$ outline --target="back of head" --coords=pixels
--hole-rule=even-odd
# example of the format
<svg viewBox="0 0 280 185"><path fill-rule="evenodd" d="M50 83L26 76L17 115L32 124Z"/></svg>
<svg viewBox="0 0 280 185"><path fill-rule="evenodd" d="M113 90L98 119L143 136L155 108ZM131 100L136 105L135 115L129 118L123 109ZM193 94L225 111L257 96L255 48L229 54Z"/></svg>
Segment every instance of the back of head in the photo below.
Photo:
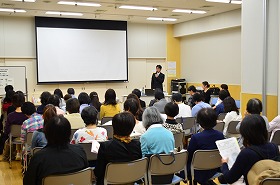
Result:
<svg viewBox="0 0 280 185"><path fill-rule="evenodd" d="M95 91L91 92L89 96L91 100L92 105L97 108L100 107L101 103L99 102L99 98L97 92L93 92Z"/></svg>
<svg viewBox="0 0 280 185"><path fill-rule="evenodd" d="M41 95L40 97L42 105L47 105L49 97L51 96L51 93L47 91L44 91Z"/></svg>
<svg viewBox="0 0 280 185"><path fill-rule="evenodd" d="M199 93L195 93L193 96L193 101L196 102L201 102L203 100L203 96Z"/></svg>
<svg viewBox="0 0 280 185"><path fill-rule="evenodd" d="M125 111L129 111L131 113L135 116L137 116L137 112L138 112L140 107L139 106L139 102L133 98L131 98L127 99L124 103L124 109Z"/></svg>
<svg viewBox="0 0 280 185"><path fill-rule="evenodd" d="M75 93L75 92L74 88L68 88L67 93L71 95L74 95Z"/></svg>
<svg viewBox="0 0 280 185"><path fill-rule="evenodd" d="M4 102L9 103L13 102L12 101L13 95L16 93L12 90L11 90L7 92L6 91L6 95L4 99Z"/></svg>
<svg viewBox="0 0 280 185"><path fill-rule="evenodd" d="M262 103L259 99L255 98L252 99L251 99L247 102L247 106L246 109L248 113L253 114L260 114L262 111Z"/></svg>
<svg viewBox="0 0 280 185"><path fill-rule="evenodd" d="M162 124L163 122L162 118L160 114L160 113L157 108L153 107L149 107L147 108L146 108L143 114L142 119L143 119L142 121L143 125L147 130L151 125L156 124Z"/></svg>
<svg viewBox="0 0 280 185"><path fill-rule="evenodd" d="M174 102L170 102L166 104L164 110L166 115L170 117L174 117L173 118L178 115L179 111L179 106Z"/></svg>
<svg viewBox="0 0 280 185"><path fill-rule="evenodd" d="M219 91L219 97L221 101L222 99L222 101L229 96L228 91L224 90L220 90L222 91Z"/></svg>
<svg viewBox="0 0 280 185"><path fill-rule="evenodd" d="M80 105L85 104L89 104L90 103L90 99L87 93L85 92L81 92L78 97L78 98Z"/></svg>
<svg viewBox="0 0 280 185"><path fill-rule="evenodd" d="M65 94L63 98L65 102L73 97L69 94L66 94L66 96Z"/></svg>
<svg viewBox="0 0 280 185"><path fill-rule="evenodd" d="M85 107L82 111L81 114L81 116L83 120L86 125L92 124L96 124L97 122L97 118L98 112L96 108L92 106L87 106L89 107Z"/></svg>
<svg viewBox="0 0 280 185"><path fill-rule="evenodd" d="M210 85L207 81L203 81L202 84L204 86L208 88L210 87Z"/></svg>
<svg viewBox="0 0 280 185"><path fill-rule="evenodd" d="M55 106L51 104L47 104L49 105L46 105L43 111L43 116L44 122L48 121L49 120L53 117L57 115L57 112Z"/></svg>
<svg viewBox="0 0 280 185"><path fill-rule="evenodd" d="M26 102L22 104L21 109L22 113L26 115L30 116L37 111L36 110L36 109L34 104L30 102Z"/></svg>
<svg viewBox="0 0 280 185"><path fill-rule="evenodd" d="M155 99L160 100L164 98L165 97L163 92L162 91L162 90L157 88L154 93L156 94L154 94L155 98Z"/></svg>
<svg viewBox="0 0 280 185"><path fill-rule="evenodd" d="M66 105L66 112L67 110L70 114L75 113L79 113L80 104L78 99L74 98L69 98L71 99L67 100Z"/></svg>
<svg viewBox="0 0 280 185"><path fill-rule="evenodd" d="M48 104L51 104L55 106L59 107L60 100L59 96L58 96L54 94L55 95L51 95L48 100Z"/></svg>
<svg viewBox="0 0 280 185"><path fill-rule="evenodd" d="M264 144L268 142L268 133L264 119L260 115L256 114L251 114L253 115L247 115L242 121L240 127L240 131L241 135L243 138L243 143L245 147L252 145L260 145Z"/></svg>
<svg viewBox="0 0 280 185"><path fill-rule="evenodd" d="M112 122L113 129L114 131L114 135L121 136L130 136L134 128L136 122L134 117L131 113L127 112L124 112L117 114L113 117Z"/></svg>
<svg viewBox="0 0 280 185"><path fill-rule="evenodd" d="M234 99L233 98L229 96L230 97L228 97L223 100L225 114L226 113L233 111L236 111L238 115L239 113L238 108Z"/></svg>
<svg viewBox="0 0 280 185"><path fill-rule="evenodd" d="M179 93L174 93L172 96L172 100L176 102L182 102L182 95Z"/></svg>
<svg viewBox="0 0 280 185"><path fill-rule="evenodd" d="M142 97L141 96L141 91L139 89L135 89L131 92L136 95L137 95L138 98Z"/></svg>
<svg viewBox="0 0 280 185"><path fill-rule="evenodd" d="M112 89L108 89L105 93L105 100L104 104L107 105L115 105L117 104L116 99L116 94L114 90Z"/></svg>
<svg viewBox="0 0 280 185"><path fill-rule="evenodd" d="M214 110L211 108L204 108L200 110L197 115L197 121L201 126L203 129L207 130L212 129L215 125L216 127L217 116L215 110Z"/></svg>
<svg viewBox="0 0 280 185"><path fill-rule="evenodd" d="M197 91L195 86L192 85L188 87L188 91L196 92Z"/></svg>
<svg viewBox="0 0 280 185"><path fill-rule="evenodd" d="M12 85L9 85L5 86L5 92L7 93L9 91L13 91L14 89Z"/></svg>
<svg viewBox="0 0 280 185"><path fill-rule="evenodd" d="M228 85L226 84L221 84L221 89L226 90L228 90Z"/></svg>
<svg viewBox="0 0 280 185"><path fill-rule="evenodd" d="M51 119L44 122L44 131L46 138L48 142L47 146L54 146L58 147L65 146L70 143L71 127L70 123L69 122L64 116L60 115L59 116L55 116L51 118Z"/></svg>
<svg viewBox="0 0 280 185"><path fill-rule="evenodd" d="M23 92L19 91L18 91L14 93L12 97L12 102L13 106L17 107L21 107L25 101L25 98Z"/></svg>
<svg viewBox="0 0 280 185"><path fill-rule="evenodd" d="M57 95L59 98L63 98L63 94L61 90L59 89L55 89L54 91L54 95Z"/></svg>

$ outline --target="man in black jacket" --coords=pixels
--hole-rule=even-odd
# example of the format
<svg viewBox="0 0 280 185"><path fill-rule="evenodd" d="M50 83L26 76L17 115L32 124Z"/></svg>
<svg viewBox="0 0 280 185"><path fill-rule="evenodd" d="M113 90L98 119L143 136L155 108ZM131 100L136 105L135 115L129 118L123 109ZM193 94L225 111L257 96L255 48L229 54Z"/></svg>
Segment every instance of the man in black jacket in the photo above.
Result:
<svg viewBox="0 0 280 185"><path fill-rule="evenodd" d="M156 68L156 73L153 73L151 81L151 89L155 89L158 88L162 90L163 92L163 85L162 85L164 81L165 75L162 73L161 72L162 66L161 65L157 65Z"/></svg>

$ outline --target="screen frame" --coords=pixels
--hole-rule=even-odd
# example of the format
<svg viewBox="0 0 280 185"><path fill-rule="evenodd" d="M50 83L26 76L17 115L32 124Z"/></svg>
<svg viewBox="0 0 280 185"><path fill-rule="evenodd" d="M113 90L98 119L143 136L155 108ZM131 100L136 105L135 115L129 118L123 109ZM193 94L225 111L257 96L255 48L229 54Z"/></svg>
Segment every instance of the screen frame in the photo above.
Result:
<svg viewBox="0 0 280 185"><path fill-rule="evenodd" d="M127 28L127 21L122 21L102 20L84 19L62 18L44 17L40 17L36 16L35 19L35 29L36 51L36 66L37 84L73 84L88 83L92 82L96 83L113 82L128 82L128 49ZM78 81L80 80L74 81L57 81L43 82L39 82L38 54L37 39L37 27L54 28L84 29L99 30L115 30L126 31L126 79L118 80L94 80Z"/></svg>

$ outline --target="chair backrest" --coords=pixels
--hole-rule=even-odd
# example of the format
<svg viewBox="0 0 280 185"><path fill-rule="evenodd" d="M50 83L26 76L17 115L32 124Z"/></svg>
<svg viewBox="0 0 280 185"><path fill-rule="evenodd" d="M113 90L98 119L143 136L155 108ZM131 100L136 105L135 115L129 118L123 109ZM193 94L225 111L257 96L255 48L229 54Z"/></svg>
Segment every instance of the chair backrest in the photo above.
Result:
<svg viewBox="0 0 280 185"><path fill-rule="evenodd" d="M101 120L101 125L105 124L106 122L111 121L113 117L103 117Z"/></svg>
<svg viewBox="0 0 280 185"><path fill-rule="evenodd" d="M218 121L216 125L213 129L218 131L223 132L225 124L226 123Z"/></svg>
<svg viewBox="0 0 280 185"><path fill-rule="evenodd" d="M219 168L221 165L221 157L218 149L213 149L215 150L196 150L193 155L192 164L192 173L193 171L194 170L207 170Z"/></svg>
<svg viewBox="0 0 280 185"><path fill-rule="evenodd" d="M185 130L190 129L194 127L196 122L196 118L194 117L184 117L182 118L182 122L183 130Z"/></svg>
<svg viewBox="0 0 280 185"><path fill-rule="evenodd" d="M97 127L102 127L106 129L107 131L107 133L108 139L112 139L113 137L113 126L111 125L101 125Z"/></svg>
<svg viewBox="0 0 280 185"><path fill-rule="evenodd" d="M272 143L276 143L274 144L280 145L280 130L276 130L278 131L275 131L272 139L271 140Z"/></svg>
<svg viewBox="0 0 280 185"><path fill-rule="evenodd" d="M236 127L240 121L231 121L228 126L227 133L230 134L239 134L241 133L237 132Z"/></svg>
<svg viewBox="0 0 280 185"><path fill-rule="evenodd" d="M223 121L227 113L220 113L218 116L217 120Z"/></svg>
<svg viewBox="0 0 280 185"><path fill-rule="evenodd" d="M71 129L70 142L72 140L74 133L79 129Z"/></svg>
<svg viewBox="0 0 280 185"><path fill-rule="evenodd" d="M91 151L92 143L80 143L79 146L80 144L83 148L87 156L87 159L88 161L97 160L97 154L92 152Z"/></svg>
<svg viewBox="0 0 280 185"><path fill-rule="evenodd" d="M11 127L10 136L15 137L20 137L21 133L21 125L11 125Z"/></svg>
<svg viewBox="0 0 280 185"><path fill-rule="evenodd" d="M134 182L142 178L145 178L145 184L147 184L147 174L148 160L147 158L144 158L140 159L128 162L112 163L107 164L105 172L104 181L104 185L111 184L124 184Z"/></svg>
<svg viewBox="0 0 280 185"><path fill-rule="evenodd" d="M151 175L162 175L173 174L182 170L183 169L185 170L188 157L188 153L186 150L182 150L179 152L174 154L174 156L170 155L171 154L166 154L152 155L150 159L148 172L149 176L149 180ZM160 160L159 158L160 156Z"/></svg>
<svg viewBox="0 0 280 185"><path fill-rule="evenodd" d="M25 139L27 146L31 146L32 142L32 140L33 132L28 132L26 136L26 141Z"/></svg>
<svg viewBox="0 0 280 185"><path fill-rule="evenodd" d="M182 132L180 133L175 133L173 134L175 142L175 148L179 148L179 146L182 150L183 143L184 133Z"/></svg>
<svg viewBox="0 0 280 185"><path fill-rule="evenodd" d="M44 147L36 147L32 149L32 155L33 155L42 149Z"/></svg>
<svg viewBox="0 0 280 185"><path fill-rule="evenodd" d="M279 185L280 183L280 178L267 178L263 180L260 185Z"/></svg>
<svg viewBox="0 0 280 185"><path fill-rule="evenodd" d="M77 185L75 184L84 185L88 185L92 184L92 170L91 168L87 168L77 172L65 174L55 175L53 175L43 178L42 184L45 185L52 185L56 184L63 185Z"/></svg>

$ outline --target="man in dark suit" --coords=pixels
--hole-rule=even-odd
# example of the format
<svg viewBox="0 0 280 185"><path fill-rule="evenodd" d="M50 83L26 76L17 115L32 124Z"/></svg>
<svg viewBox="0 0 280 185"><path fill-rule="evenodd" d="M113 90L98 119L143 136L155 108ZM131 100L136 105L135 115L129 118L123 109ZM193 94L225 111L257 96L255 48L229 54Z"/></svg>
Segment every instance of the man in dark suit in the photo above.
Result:
<svg viewBox="0 0 280 185"><path fill-rule="evenodd" d="M163 92L163 85L162 85L164 81L165 75L162 73L161 72L162 66L161 65L157 65L156 68L156 73L153 73L151 81L151 89L155 89L158 88L162 90Z"/></svg>

